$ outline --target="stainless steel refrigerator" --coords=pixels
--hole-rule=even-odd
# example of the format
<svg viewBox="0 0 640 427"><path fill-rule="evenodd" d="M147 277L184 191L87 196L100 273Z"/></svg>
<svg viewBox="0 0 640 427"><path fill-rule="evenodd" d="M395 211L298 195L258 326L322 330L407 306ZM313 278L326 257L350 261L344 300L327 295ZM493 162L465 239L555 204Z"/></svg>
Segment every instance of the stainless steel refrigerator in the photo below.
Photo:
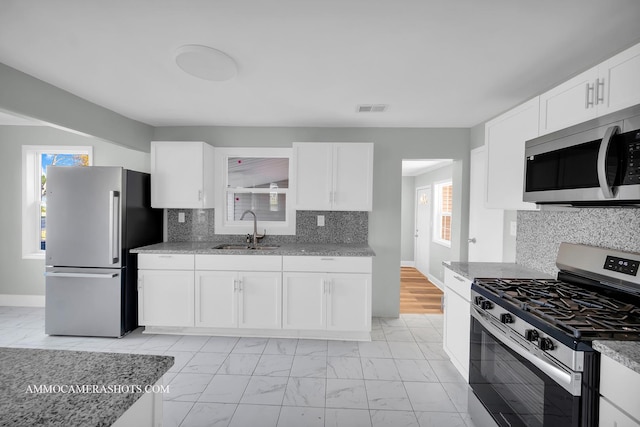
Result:
<svg viewBox="0 0 640 427"><path fill-rule="evenodd" d="M117 167L48 167L47 172L46 191L47 203L46 226L46 281L45 333L51 335L67 335L120 337L137 327L137 256L128 252L132 248L163 241L162 210L150 208L150 175Z"/></svg>

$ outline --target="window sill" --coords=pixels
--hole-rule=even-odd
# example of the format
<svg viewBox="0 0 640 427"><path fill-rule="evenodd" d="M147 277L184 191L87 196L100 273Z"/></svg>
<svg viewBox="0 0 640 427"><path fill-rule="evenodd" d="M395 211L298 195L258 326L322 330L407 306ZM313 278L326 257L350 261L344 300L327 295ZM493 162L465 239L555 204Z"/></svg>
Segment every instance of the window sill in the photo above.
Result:
<svg viewBox="0 0 640 427"><path fill-rule="evenodd" d="M447 241L439 240L433 240L433 242L439 245L449 248L451 248L451 242Z"/></svg>

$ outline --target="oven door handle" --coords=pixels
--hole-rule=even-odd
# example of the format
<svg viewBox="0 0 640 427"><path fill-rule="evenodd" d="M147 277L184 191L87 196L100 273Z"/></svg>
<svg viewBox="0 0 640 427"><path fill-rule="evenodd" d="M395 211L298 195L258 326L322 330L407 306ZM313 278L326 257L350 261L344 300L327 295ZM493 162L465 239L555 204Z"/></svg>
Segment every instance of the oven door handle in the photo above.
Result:
<svg viewBox="0 0 640 427"><path fill-rule="evenodd" d="M579 373L575 375L539 358L535 355L530 353L524 348L519 345L512 337L508 336L502 339L506 335L473 306L471 315L479 322L500 342L535 366L574 396L581 396L581 377Z"/></svg>

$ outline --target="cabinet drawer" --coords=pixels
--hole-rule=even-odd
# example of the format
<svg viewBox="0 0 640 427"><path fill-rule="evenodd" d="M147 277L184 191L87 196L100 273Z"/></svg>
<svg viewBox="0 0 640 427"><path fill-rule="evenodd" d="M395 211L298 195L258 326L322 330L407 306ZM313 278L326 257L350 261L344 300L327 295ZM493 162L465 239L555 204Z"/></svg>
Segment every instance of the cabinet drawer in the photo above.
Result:
<svg viewBox="0 0 640 427"><path fill-rule="evenodd" d="M365 273L370 274L372 267L372 259L369 257L334 257L304 256L283 256L283 270L294 272L298 271L319 272L354 273Z"/></svg>
<svg viewBox="0 0 640 427"><path fill-rule="evenodd" d="M164 270L194 270L194 255L186 254L138 254L138 269L150 269L155 270L159 269Z"/></svg>
<svg viewBox="0 0 640 427"><path fill-rule="evenodd" d="M601 355L601 362L600 394L611 402L615 402L616 406L625 411L635 419L640 421L640 407L638 404L638 396L637 391L640 390L640 374L626 367L607 356Z"/></svg>
<svg viewBox="0 0 640 427"><path fill-rule="evenodd" d="M215 270L238 271L282 271L282 256L276 255L195 255L195 266L196 270Z"/></svg>
<svg viewBox="0 0 640 427"><path fill-rule="evenodd" d="M471 287L472 281L459 274L454 272L446 267L445 270L445 286L455 292L462 297L467 301L470 301L471 295Z"/></svg>

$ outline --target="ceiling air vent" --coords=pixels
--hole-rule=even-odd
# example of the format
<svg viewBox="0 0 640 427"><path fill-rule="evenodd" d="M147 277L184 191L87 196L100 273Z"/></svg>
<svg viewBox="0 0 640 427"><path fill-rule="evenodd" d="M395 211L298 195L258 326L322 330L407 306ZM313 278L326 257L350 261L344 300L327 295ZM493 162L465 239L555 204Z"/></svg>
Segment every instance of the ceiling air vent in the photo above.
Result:
<svg viewBox="0 0 640 427"><path fill-rule="evenodd" d="M357 112L360 113L381 112L385 112L389 105L385 104L363 104L357 106Z"/></svg>

